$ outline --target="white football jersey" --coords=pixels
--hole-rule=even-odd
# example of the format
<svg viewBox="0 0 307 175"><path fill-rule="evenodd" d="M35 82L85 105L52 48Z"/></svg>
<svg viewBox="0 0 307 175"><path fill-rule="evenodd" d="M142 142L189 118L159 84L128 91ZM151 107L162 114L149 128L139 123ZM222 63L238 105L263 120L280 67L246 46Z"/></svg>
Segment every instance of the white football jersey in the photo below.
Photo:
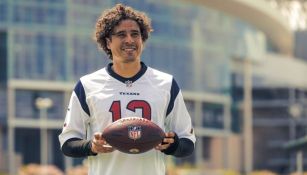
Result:
<svg viewBox="0 0 307 175"><path fill-rule="evenodd" d="M157 124L166 132L173 131L177 134L179 138L187 138L195 143L195 137L191 123L191 119L184 103L182 94L177 84L171 75L156 70L147 66L143 63L140 71L133 78L124 78L118 75L111 69L112 63L108 66L93 73L82 77L76 86L72 94L69 104L62 133L60 134L59 139L62 147L63 143L71 138L92 139L95 132L102 132L107 125L121 118L130 117L142 117L150 120ZM121 175L125 174L142 175L165 175L165 154L159 151L153 149L149 151L141 154L127 154L117 151L110 153L102 153L95 156L89 156L89 175Z"/></svg>

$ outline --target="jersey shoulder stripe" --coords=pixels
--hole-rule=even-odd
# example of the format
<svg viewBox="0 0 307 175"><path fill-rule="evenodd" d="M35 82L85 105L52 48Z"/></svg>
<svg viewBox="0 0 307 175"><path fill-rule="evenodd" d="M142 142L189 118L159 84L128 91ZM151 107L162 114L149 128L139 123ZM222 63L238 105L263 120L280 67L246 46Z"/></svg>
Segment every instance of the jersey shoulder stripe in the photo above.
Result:
<svg viewBox="0 0 307 175"><path fill-rule="evenodd" d="M178 85L176 81L173 78L170 92L170 99L167 110L166 116L170 115L169 114L172 110L173 109L175 100L180 90Z"/></svg>
<svg viewBox="0 0 307 175"><path fill-rule="evenodd" d="M85 93L84 88L80 80L79 80L74 89L74 91L76 95L77 96L82 108L86 114L87 113L90 117L90 113L89 108L86 101L86 97Z"/></svg>
<svg viewBox="0 0 307 175"><path fill-rule="evenodd" d="M150 72L150 76L156 81L153 83L159 85L159 89L160 88L167 90L170 95L168 104L166 112L166 117L170 114L173 109L175 101L179 92L180 92L180 89L178 85L173 76L167 73L151 68L149 68L148 71Z"/></svg>

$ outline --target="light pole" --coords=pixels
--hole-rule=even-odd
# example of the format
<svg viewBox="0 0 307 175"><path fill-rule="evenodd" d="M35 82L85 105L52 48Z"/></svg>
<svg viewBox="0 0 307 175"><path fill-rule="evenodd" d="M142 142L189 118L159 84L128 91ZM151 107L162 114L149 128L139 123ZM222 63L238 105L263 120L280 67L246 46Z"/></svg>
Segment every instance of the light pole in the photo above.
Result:
<svg viewBox="0 0 307 175"><path fill-rule="evenodd" d="M296 140L297 138L296 139L297 136L296 129L297 125L296 123L299 118L301 117L303 110L302 105L298 104L299 103L295 103L291 105L290 104L289 111L290 115L293 117L295 125L294 126L294 134ZM297 174L299 175L303 175L303 151L300 149L298 149L296 153L296 158Z"/></svg>
<svg viewBox="0 0 307 175"><path fill-rule="evenodd" d="M41 149L40 154L40 158L41 164L45 164L44 165L48 164L48 141L47 122L47 110L53 106L53 101L49 98L42 98L40 97L36 99L35 104L39 111L40 131L41 129L40 136L40 147Z"/></svg>
<svg viewBox="0 0 307 175"><path fill-rule="evenodd" d="M244 89L243 94L244 94L243 101L243 117L244 115L243 125L244 151L244 170L247 175L253 171L253 108L252 110L253 106L252 99L253 101L252 90L253 85L252 78L252 67L253 69L252 61L248 59L245 59L244 62L244 86L243 84Z"/></svg>

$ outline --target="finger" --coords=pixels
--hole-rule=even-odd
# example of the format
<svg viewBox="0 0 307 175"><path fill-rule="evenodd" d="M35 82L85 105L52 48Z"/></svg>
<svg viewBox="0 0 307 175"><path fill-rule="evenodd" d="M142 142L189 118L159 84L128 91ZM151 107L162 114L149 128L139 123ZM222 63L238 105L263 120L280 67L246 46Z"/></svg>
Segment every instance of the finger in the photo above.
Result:
<svg viewBox="0 0 307 175"><path fill-rule="evenodd" d="M95 147L96 154L97 153L105 153L113 151L113 148L107 148L100 146L99 147Z"/></svg>
<svg viewBox="0 0 307 175"><path fill-rule="evenodd" d="M95 143L99 145L103 145L107 144L106 140L102 137L102 133L98 133L98 132L94 134L94 139L93 139Z"/></svg>
<svg viewBox="0 0 307 175"><path fill-rule="evenodd" d="M175 135L175 133L173 132L167 132L166 134L165 132L165 137L170 138L170 137L174 137Z"/></svg>
<svg viewBox="0 0 307 175"><path fill-rule="evenodd" d="M99 143L98 144L96 140L92 140L93 146L98 147L101 145Z"/></svg>
<svg viewBox="0 0 307 175"><path fill-rule="evenodd" d="M107 146L105 147L104 147L106 151L107 152L111 152L115 150L112 146Z"/></svg>
<svg viewBox="0 0 307 175"><path fill-rule="evenodd" d="M101 140L102 138L102 133L98 132L94 133L94 138L97 140Z"/></svg>
<svg viewBox="0 0 307 175"><path fill-rule="evenodd" d="M94 150L99 150L103 149L104 142L99 141L94 139L92 142L92 146Z"/></svg>
<svg viewBox="0 0 307 175"><path fill-rule="evenodd" d="M110 149L114 148L112 146L108 144L103 144L105 145L101 145L105 148L109 149L112 148Z"/></svg>
<svg viewBox="0 0 307 175"><path fill-rule="evenodd" d="M95 134L95 136L93 140L92 141L93 145L92 146L92 150L93 148L94 152L99 153L106 153L114 151L114 149L111 145L107 144L105 140L99 136L101 134Z"/></svg>
<svg viewBox="0 0 307 175"><path fill-rule="evenodd" d="M94 153L98 153L99 151L98 152L99 146L100 145L96 143L94 138L91 142L91 149Z"/></svg>
<svg viewBox="0 0 307 175"><path fill-rule="evenodd" d="M169 144L174 143L174 139L172 138L164 138L163 141L162 145L163 144Z"/></svg>
<svg viewBox="0 0 307 175"><path fill-rule="evenodd" d="M107 146L103 145L102 147L98 148L98 151L101 153L106 153L114 151L114 148L110 146Z"/></svg>
<svg viewBox="0 0 307 175"><path fill-rule="evenodd" d="M98 140L97 142L97 140L94 142L95 146L96 146L100 148L111 148L113 147L105 142L107 141L102 140Z"/></svg>
<svg viewBox="0 0 307 175"><path fill-rule="evenodd" d="M165 148L169 147L170 143L163 143L158 145L156 146L160 148Z"/></svg>
<svg viewBox="0 0 307 175"><path fill-rule="evenodd" d="M105 140L95 140L95 143L102 146L102 145L106 145L107 144Z"/></svg>
<svg viewBox="0 0 307 175"><path fill-rule="evenodd" d="M160 144L155 147L156 150L161 150L159 151L167 149L170 145L171 144Z"/></svg>
<svg viewBox="0 0 307 175"><path fill-rule="evenodd" d="M98 143L93 142L92 146L92 150L97 153L101 152L102 148L102 145L96 144Z"/></svg>

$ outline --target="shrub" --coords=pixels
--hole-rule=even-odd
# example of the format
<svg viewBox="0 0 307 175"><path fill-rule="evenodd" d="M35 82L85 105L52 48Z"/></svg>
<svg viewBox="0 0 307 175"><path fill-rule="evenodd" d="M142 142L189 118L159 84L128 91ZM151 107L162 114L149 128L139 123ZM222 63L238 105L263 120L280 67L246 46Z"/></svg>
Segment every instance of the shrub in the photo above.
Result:
<svg viewBox="0 0 307 175"><path fill-rule="evenodd" d="M19 169L18 175L64 175L64 173L55 166L53 165L42 165L34 164L31 164L24 166Z"/></svg>

